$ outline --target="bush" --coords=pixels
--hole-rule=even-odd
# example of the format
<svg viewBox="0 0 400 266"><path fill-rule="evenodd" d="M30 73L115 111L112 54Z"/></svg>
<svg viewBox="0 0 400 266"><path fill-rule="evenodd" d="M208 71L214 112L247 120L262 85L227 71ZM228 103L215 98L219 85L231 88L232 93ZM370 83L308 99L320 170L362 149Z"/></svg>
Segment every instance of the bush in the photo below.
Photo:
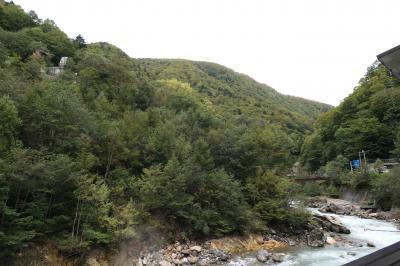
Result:
<svg viewBox="0 0 400 266"><path fill-rule="evenodd" d="M272 225L277 226L284 225L292 227L302 227L306 222L308 217L304 211L300 209L292 208L289 203L293 200L293 195L290 194L292 184L286 180L270 172L264 172L266 173L256 175L255 177L248 179L245 188L248 201L252 208L254 215L266 226Z"/></svg>
<svg viewBox="0 0 400 266"><path fill-rule="evenodd" d="M382 174L380 175L376 175L372 181L372 190L377 206L385 210L389 210L393 206L400 207L400 196L398 192L400 191L400 167L394 169L389 173Z"/></svg>
<svg viewBox="0 0 400 266"><path fill-rule="evenodd" d="M170 235L171 238L176 237L220 237L226 234L236 232L243 232L248 228L249 220L249 215L248 208L241 190L240 184L222 170L213 170L201 178L190 172L193 165L183 165L173 158L164 166L154 166L145 170L143 175L136 185L137 193L143 208L146 212L160 219L160 223L153 223L157 227L166 233L177 232L184 232L177 236Z"/></svg>
<svg viewBox="0 0 400 266"><path fill-rule="evenodd" d="M323 194L323 189L322 189L320 184L313 182L308 182L304 184L303 189L305 195L310 197L319 196Z"/></svg>

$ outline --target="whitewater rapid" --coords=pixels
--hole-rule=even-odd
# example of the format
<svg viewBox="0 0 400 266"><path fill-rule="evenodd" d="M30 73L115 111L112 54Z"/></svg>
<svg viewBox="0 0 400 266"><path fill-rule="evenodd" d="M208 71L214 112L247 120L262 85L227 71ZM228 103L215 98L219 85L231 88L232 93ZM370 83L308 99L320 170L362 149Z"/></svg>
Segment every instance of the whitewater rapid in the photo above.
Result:
<svg viewBox="0 0 400 266"><path fill-rule="evenodd" d="M336 246L328 245L322 248L312 248L306 247L290 249L283 252L287 255L284 261L276 265L287 266L301 266L305 265L324 266L333 266L342 265L363 256L390 245L396 242L400 241L400 233L395 224L390 222L372 219L363 219L358 217L341 215L329 214L329 215L339 217L344 225L351 230L351 235L343 235L344 238L364 243L363 247L357 247L346 245L344 246L340 245ZM258 266L265 265L257 261L254 253L235 258L229 265L236 266ZM376 246L374 247L369 247L365 244L368 240ZM317 210L313 209L311 211L321 214Z"/></svg>

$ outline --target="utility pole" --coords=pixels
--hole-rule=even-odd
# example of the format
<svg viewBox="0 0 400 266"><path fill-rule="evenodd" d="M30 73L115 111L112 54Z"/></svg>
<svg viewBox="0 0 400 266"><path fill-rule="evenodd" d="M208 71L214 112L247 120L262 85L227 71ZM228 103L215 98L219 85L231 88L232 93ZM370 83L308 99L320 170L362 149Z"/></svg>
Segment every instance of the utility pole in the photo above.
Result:
<svg viewBox="0 0 400 266"><path fill-rule="evenodd" d="M366 172L367 168L366 170L367 164L366 159L366 155L364 150L363 150L358 153L359 157L359 159L361 167L362 169L362 159L361 154L363 155L364 161L364 169Z"/></svg>
<svg viewBox="0 0 400 266"><path fill-rule="evenodd" d="M366 155L365 151L363 150L362 150L364 157L365 170L367 168Z"/></svg>

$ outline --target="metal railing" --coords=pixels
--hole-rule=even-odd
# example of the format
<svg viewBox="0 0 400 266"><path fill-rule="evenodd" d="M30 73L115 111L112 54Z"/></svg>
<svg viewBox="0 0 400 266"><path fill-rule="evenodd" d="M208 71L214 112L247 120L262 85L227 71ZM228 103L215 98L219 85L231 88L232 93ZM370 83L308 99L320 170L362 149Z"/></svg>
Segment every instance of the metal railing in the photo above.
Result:
<svg viewBox="0 0 400 266"><path fill-rule="evenodd" d="M372 266L393 266L400 265L400 242L396 243L365 256L353 261L343 265L347 266L365 266L363 265Z"/></svg>

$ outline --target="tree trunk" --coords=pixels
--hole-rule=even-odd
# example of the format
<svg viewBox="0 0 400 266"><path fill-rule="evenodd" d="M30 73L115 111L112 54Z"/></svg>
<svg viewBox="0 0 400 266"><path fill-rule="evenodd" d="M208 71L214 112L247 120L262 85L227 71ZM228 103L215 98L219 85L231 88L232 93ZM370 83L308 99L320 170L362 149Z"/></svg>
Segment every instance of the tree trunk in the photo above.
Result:
<svg viewBox="0 0 400 266"><path fill-rule="evenodd" d="M75 216L74 218L72 232L71 237L74 238L75 232L75 225L77 221L79 208L80 203L80 199L78 199L77 205L76 207Z"/></svg>
<svg viewBox="0 0 400 266"><path fill-rule="evenodd" d="M52 207L53 200L55 193L52 193L49 201L48 208L47 207L45 218L47 219L50 213L51 205Z"/></svg>
<svg viewBox="0 0 400 266"><path fill-rule="evenodd" d="M112 159L113 155L112 150L110 147L108 154L107 163L105 177L107 177L110 169L111 167Z"/></svg>
<svg viewBox="0 0 400 266"><path fill-rule="evenodd" d="M4 203L2 213L1 211L0 225L2 225L4 220L4 213L7 206L8 199L9 197L9 193L10 189L7 189L7 191L6 198Z"/></svg>
<svg viewBox="0 0 400 266"><path fill-rule="evenodd" d="M20 211L23 211L24 208L28 197L31 191L29 190L28 190L23 201L21 205Z"/></svg>
<svg viewBox="0 0 400 266"><path fill-rule="evenodd" d="M19 185L17 189L17 194L15 204L14 209L17 209L17 206L19 202L19 199L21 187Z"/></svg>

